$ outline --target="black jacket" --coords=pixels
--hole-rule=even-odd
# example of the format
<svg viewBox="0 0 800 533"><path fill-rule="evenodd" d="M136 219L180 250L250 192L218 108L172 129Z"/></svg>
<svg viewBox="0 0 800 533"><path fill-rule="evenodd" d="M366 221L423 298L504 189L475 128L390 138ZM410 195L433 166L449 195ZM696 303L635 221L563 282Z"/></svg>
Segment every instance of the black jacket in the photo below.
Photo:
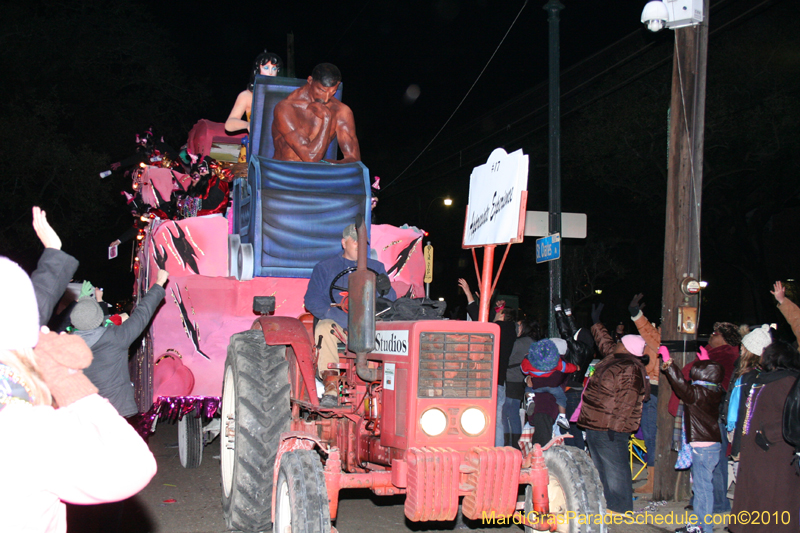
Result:
<svg viewBox="0 0 800 533"><path fill-rule="evenodd" d="M665 375L677 397L684 402L684 422L687 442L721 442L721 438L718 420L720 404L724 398L725 392L720 385L723 379L724 369L719 363L709 360L696 360L690 372L691 382L684 379L681 371L672 359L668 365L662 366L662 371ZM702 385L691 383L694 381L705 381L714 384L718 387L709 388Z"/></svg>
<svg viewBox="0 0 800 533"><path fill-rule="evenodd" d="M573 315L567 315L563 310L559 310L555 314L556 321L560 336L567 342L568 346L567 352L563 358L566 362L571 363L577 366L578 370L570 374L565 384L571 388L582 389L584 377L589 365L594 358L594 343L592 335L586 328L577 328Z"/></svg>
<svg viewBox="0 0 800 533"><path fill-rule="evenodd" d="M37 301L40 325L46 325L50 319L53 311L64 293L70 280L79 266L78 260L63 251L50 248L45 248L38 262L36 270L31 274L31 280Z"/></svg>

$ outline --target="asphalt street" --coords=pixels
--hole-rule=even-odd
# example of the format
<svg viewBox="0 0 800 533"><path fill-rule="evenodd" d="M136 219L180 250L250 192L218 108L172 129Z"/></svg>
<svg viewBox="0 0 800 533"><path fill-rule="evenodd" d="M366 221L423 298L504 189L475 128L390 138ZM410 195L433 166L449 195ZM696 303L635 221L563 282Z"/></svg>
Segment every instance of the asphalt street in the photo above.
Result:
<svg viewBox="0 0 800 533"><path fill-rule="evenodd" d="M184 469L180 464L177 445L177 425L160 424L149 440L149 445L158 462L158 472L151 482L141 493L125 502L120 527L98 529L101 531L119 531L124 533L226 533L221 504L219 440L215 440L205 448L201 465L195 469ZM367 491L343 491L335 527L342 533L408 532L445 531L454 530L456 526L453 522L412 523L404 517L403 497L387 498L378 497ZM645 497L634 501L634 509L641 510L650 504L650 513L639 512L638 523L609 525L609 533L649 533L673 531L679 526L664 524L663 520L671 513L674 520L683 518L685 502L673 502L654 506ZM474 528L458 530L498 533L523 531L518 525L487 527L476 524ZM75 527L70 523L70 533L82 533L86 529ZM653 525L656 515L663 517L660 526ZM723 533L723 525L714 527L715 533Z"/></svg>

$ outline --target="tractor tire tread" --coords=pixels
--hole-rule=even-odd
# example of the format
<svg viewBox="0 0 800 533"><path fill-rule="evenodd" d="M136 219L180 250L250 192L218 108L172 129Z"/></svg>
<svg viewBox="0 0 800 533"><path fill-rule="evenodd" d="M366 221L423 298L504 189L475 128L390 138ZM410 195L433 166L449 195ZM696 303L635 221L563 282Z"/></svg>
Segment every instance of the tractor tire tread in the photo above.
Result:
<svg viewBox="0 0 800 533"><path fill-rule="evenodd" d="M266 346L262 331L253 330L232 335L229 346L226 366L233 365L237 394L236 431L236 454L230 498L222 497L227 528L245 532L270 531L273 512L271 508L274 468L281 434L289 430L291 414L289 400L288 363L283 356L284 346Z"/></svg>

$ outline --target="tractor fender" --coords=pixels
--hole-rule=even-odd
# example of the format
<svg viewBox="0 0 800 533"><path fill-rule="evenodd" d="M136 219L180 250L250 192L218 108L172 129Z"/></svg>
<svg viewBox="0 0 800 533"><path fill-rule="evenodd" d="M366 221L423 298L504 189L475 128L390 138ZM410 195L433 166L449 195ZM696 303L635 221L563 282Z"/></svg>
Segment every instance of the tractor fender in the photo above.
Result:
<svg viewBox="0 0 800 533"><path fill-rule="evenodd" d="M281 458L285 453L297 450L314 450L316 447L324 453L326 453L326 447L320 439L315 435L308 433L297 431L291 431L280 434L280 444L275 458L272 497L272 521L275 522L275 514L276 494Z"/></svg>
<svg viewBox="0 0 800 533"><path fill-rule="evenodd" d="M252 328L263 332L266 345L276 345L291 346L294 352L301 375L311 403L315 406L319 405L316 389L316 369L313 357L313 347L305 325L297 318L278 316L262 316L255 321Z"/></svg>

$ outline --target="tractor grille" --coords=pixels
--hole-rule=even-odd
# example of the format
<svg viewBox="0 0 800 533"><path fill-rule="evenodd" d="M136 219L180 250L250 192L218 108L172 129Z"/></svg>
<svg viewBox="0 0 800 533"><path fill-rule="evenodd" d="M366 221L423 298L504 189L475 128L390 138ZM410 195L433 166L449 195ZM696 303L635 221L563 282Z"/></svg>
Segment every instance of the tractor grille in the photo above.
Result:
<svg viewBox="0 0 800 533"><path fill-rule="evenodd" d="M490 398L494 387L492 364L494 335L486 333L477 334L457 333L425 332L420 335L418 398Z"/></svg>

